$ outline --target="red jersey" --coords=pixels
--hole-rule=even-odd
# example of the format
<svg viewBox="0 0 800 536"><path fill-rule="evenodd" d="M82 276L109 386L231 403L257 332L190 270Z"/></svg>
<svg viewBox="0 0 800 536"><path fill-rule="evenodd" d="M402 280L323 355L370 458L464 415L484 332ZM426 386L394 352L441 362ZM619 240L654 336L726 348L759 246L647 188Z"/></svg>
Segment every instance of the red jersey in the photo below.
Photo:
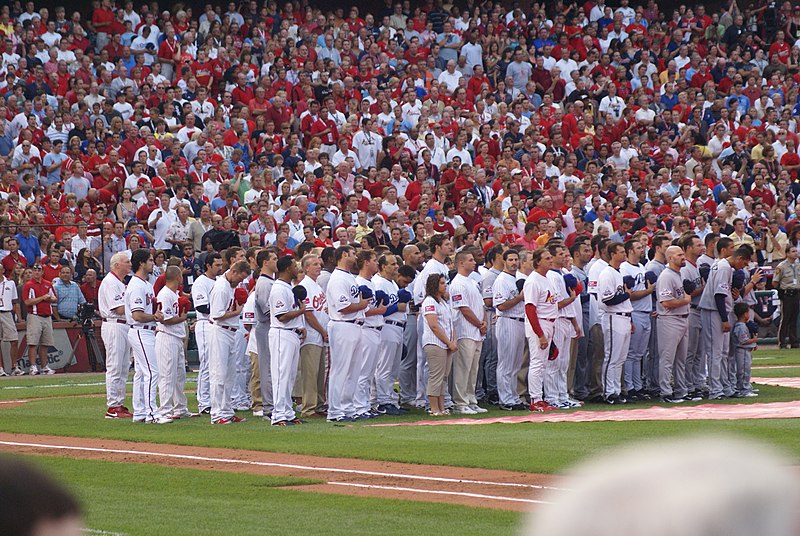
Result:
<svg viewBox="0 0 800 536"><path fill-rule="evenodd" d="M27 300L44 296L49 294L55 297L55 294L51 283L43 279L39 282L32 278L23 285L21 299ZM52 311L51 302L47 301L43 301L30 306L26 306L28 314L48 317L52 315Z"/></svg>

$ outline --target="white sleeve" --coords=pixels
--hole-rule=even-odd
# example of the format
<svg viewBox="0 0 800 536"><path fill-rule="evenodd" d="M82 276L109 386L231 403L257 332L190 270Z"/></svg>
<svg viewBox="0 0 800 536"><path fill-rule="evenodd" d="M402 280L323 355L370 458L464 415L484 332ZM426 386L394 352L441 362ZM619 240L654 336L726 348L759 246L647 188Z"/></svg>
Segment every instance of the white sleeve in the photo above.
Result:
<svg viewBox="0 0 800 536"><path fill-rule="evenodd" d="M273 287L273 291L271 292L269 301L270 305L270 309L276 318L291 311L294 305L293 299L290 300L286 289L282 287Z"/></svg>
<svg viewBox="0 0 800 536"><path fill-rule="evenodd" d="M133 289L129 289L126 296L130 311L144 311L146 299L146 297L143 291L144 290L142 286L137 285Z"/></svg>

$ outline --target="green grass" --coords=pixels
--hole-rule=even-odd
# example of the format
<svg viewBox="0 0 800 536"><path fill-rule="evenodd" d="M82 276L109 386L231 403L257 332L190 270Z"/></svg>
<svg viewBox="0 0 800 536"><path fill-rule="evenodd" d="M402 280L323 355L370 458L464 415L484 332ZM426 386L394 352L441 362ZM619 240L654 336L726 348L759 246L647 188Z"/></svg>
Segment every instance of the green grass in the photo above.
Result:
<svg viewBox="0 0 800 536"><path fill-rule="evenodd" d="M757 350L753 355L753 365L800 365L800 349L793 349L779 350L777 346L772 346Z"/></svg>
<svg viewBox="0 0 800 536"><path fill-rule="evenodd" d="M300 479L217 472L123 463L44 457L32 457L32 461L69 485L79 497L86 511L86 526L91 529L135 535L170 535L227 534L240 536L270 534L293 535L323 534L330 535L398 535L443 533L464 535L513 534L521 516L517 513L452 505L322 494L280 489L285 486L309 483Z"/></svg>
<svg viewBox="0 0 800 536"><path fill-rule="evenodd" d="M800 376L800 366L784 366L786 367L774 368L752 368L752 377L779 378L784 378Z"/></svg>
<svg viewBox="0 0 800 536"><path fill-rule="evenodd" d="M657 438L683 434L721 432L739 433L782 446L800 459L800 419L775 419L728 421L689 421L671 422L647 421L580 423L539 423L425 427L370 427L373 422L391 422L391 418L345 426L333 425L314 418L302 426L278 429L259 419L250 418L247 422L228 427L211 427L207 417L181 421L165 426L135 424L129 421L110 421L102 418L103 400L76 398L33 401L17 407L0 409L0 431L7 432L85 437L292 453L430 464L506 469L529 472L560 472L581 459L625 443L645 438ZM800 394L796 389L760 385L762 395L758 398L726 401L720 403L750 403L795 400ZM424 417L420 412L393 420L416 420ZM587 410L609 410L609 405L588 405ZM511 415L506 412L494 411L488 415Z"/></svg>
<svg viewBox="0 0 800 536"><path fill-rule="evenodd" d="M90 395L105 395L105 374L88 374L66 376L57 374L53 376L44 376L34 377L28 376L0 378L0 401L55 397ZM187 378L187 388L192 389L196 384L196 374L190 374ZM131 389L133 374L130 372L128 380L128 392Z"/></svg>

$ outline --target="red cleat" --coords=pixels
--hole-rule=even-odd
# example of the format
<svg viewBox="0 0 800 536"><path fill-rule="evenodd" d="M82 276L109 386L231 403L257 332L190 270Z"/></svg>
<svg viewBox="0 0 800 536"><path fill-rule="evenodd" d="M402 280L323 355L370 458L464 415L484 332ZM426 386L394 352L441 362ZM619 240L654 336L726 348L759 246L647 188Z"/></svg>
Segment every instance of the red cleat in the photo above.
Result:
<svg viewBox="0 0 800 536"><path fill-rule="evenodd" d="M227 425L233 423L232 419L225 418L221 418L211 422L213 423L211 424L218 425Z"/></svg>
<svg viewBox="0 0 800 536"><path fill-rule="evenodd" d="M233 423L237 423L246 421L246 419L241 417L235 416L235 415L229 420Z"/></svg>
<svg viewBox="0 0 800 536"><path fill-rule="evenodd" d="M110 419L129 419L133 417L133 414L129 412L129 410L123 406L117 406L115 407L110 407L105 414L105 418Z"/></svg>

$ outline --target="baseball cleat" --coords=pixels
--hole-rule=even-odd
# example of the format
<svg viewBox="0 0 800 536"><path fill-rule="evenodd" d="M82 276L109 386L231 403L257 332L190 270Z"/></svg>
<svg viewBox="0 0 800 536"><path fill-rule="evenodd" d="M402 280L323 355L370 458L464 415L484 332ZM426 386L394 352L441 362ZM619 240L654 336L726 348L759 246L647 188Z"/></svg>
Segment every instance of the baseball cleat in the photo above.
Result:
<svg viewBox="0 0 800 536"><path fill-rule="evenodd" d="M479 406L476 403L475 405L471 405L468 407L474 411L479 414L486 413L488 413L488 410Z"/></svg>
<svg viewBox="0 0 800 536"><path fill-rule="evenodd" d="M232 423L237 423L246 421L246 419L241 417L235 416L235 415L230 418L230 419Z"/></svg>
<svg viewBox="0 0 800 536"><path fill-rule="evenodd" d="M330 422L332 423L345 422L353 422L355 418L347 416L343 416L341 417L335 418L331 419L331 418L327 419L329 423Z"/></svg>
<svg viewBox="0 0 800 536"><path fill-rule="evenodd" d="M105 418L110 419L126 419L134 417L124 406L117 406L108 408L105 414Z"/></svg>
<svg viewBox="0 0 800 536"><path fill-rule="evenodd" d="M233 422L231 419L227 418L221 418L216 420L212 421L212 424L217 425L227 425L232 423Z"/></svg>
<svg viewBox="0 0 800 536"><path fill-rule="evenodd" d="M47 366L46 366L39 372L43 375L54 375L55 373L55 371L51 369Z"/></svg>
<svg viewBox="0 0 800 536"><path fill-rule="evenodd" d="M150 421L151 422L155 424L167 424L172 423L175 421L171 418L166 416L160 416L155 418Z"/></svg>

